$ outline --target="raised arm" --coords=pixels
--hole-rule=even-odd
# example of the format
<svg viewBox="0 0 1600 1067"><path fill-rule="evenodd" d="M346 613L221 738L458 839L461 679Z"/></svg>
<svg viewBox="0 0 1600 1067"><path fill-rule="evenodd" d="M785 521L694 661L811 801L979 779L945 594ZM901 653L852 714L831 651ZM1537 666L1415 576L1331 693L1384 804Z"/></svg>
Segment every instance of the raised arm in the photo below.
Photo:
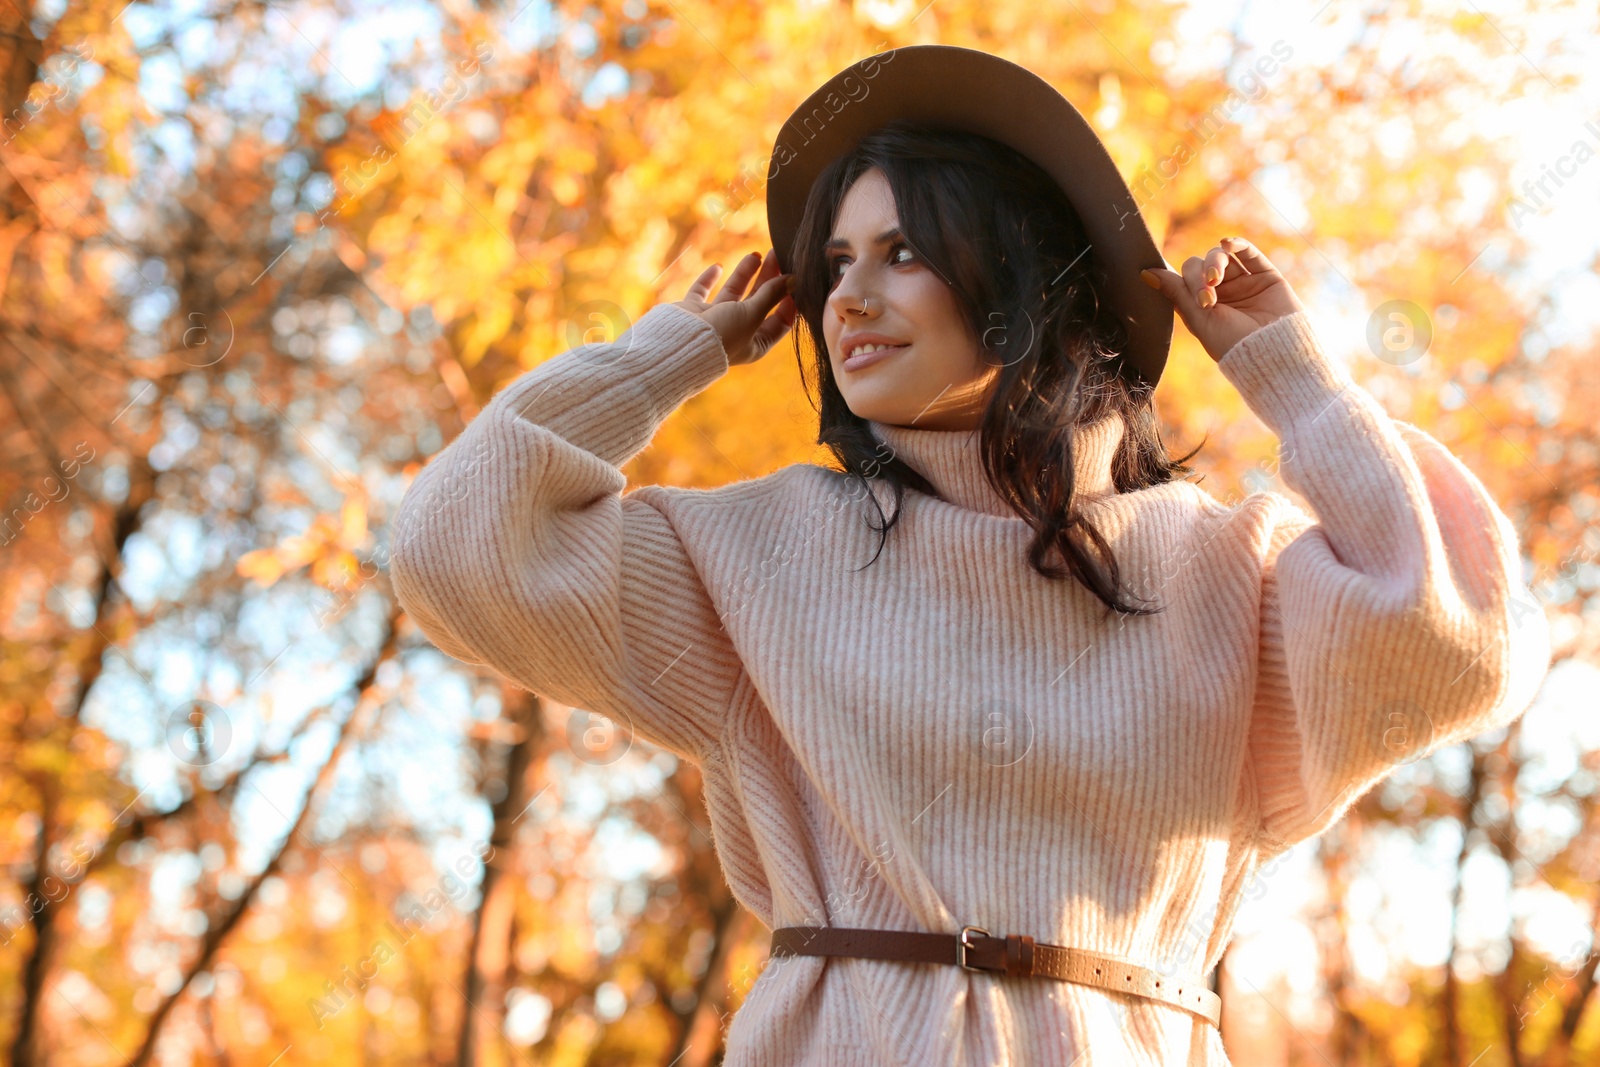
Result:
<svg viewBox="0 0 1600 1067"><path fill-rule="evenodd" d="M1275 851L1323 831L1395 766L1515 719L1529 705L1549 665L1548 624L1521 583L1516 534L1478 479L1436 440L1413 425L1390 419L1374 399L1326 356L1303 310L1258 329L1233 346L1217 364L1255 412L1281 439L1281 477L1311 505L1314 519L1282 497L1264 562L1257 689L1249 753L1264 845Z"/></svg>
<svg viewBox="0 0 1600 1067"><path fill-rule="evenodd" d="M1141 272L1147 283L1161 290L1254 412L1281 438L1280 473L1316 513L1310 516L1281 496L1252 498L1239 513L1271 511L1264 539L1256 686L1247 770L1259 810L1259 838L1268 851L1280 850L1323 831L1395 766L1515 719L1531 702L1550 662L1548 623L1522 584L1515 531L1476 477L1437 441L1416 427L1389 418L1377 401L1326 356L1296 295L1271 262L1247 240L1228 237L1205 255L1184 260L1182 274L1158 267Z"/></svg>
<svg viewBox="0 0 1600 1067"><path fill-rule="evenodd" d="M624 492L626 480L619 468L649 443L660 423L682 403L726 372L729 360L714 326L676 303L653 307L614 342L586 344L547 361L503 388L461 434L418 474L395 515L390 571L397 599L437 647L461 661L489 665L518 684L563 704L603 714L658 745L697 760L710 752L741 665L678 536L662 512Z"/></svg>

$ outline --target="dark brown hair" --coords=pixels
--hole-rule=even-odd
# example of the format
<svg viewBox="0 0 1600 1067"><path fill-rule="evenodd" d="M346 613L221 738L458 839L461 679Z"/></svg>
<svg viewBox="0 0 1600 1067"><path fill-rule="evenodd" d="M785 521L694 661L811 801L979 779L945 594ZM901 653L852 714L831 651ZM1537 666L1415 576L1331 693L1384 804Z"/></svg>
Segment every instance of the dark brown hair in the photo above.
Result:
<svg viewBox="0 0 1600 1067"><path fill-rule="evenodd" d="M1149 383L1118 373L1126 331L1102 299L1104 281L1072 204L1047 173L1016 150L980 135L897 121L876 130L820 174L810 192L792 249L781 250L796 277L796 354L819 417L818 443L827 446L847 473L859 479L882 478L892 487L895 505L892 518L878 505L881 553L907 488L937 496L933 486L898 456L886 459L864 420L849 409L833 376L823 332L826 302L834 281L824 249L844 196L862 174L875 166L883 172L894 195L901 230L913 253L948 284L988 362L1002 365L980 423L980 449L989 483L1035 531L1027 555L1031 566L1045 578L1074 578L1112 610L1144 616L1160 609L1124 599L1118 564L1104 536L1076 506L1072 430L1114 412L1121 415L1126 429L1111 466L1115 488L1123 493L1174 480L1192 471L1185 463L1195 452L1173 460L1161 442ZM805 367L804 345L811 347L813 368Z"/></svg>

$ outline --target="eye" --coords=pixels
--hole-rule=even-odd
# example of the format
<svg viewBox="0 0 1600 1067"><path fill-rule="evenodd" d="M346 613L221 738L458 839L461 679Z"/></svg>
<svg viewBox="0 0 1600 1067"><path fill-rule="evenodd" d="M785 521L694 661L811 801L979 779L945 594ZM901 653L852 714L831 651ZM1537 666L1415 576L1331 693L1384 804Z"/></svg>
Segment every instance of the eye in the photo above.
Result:
<svg viewBox="0 0 1600 1067"><path fill-rule="evenodd" d="M890 245L888 253L890 264L900 265L916 262L915 255L903 241L895 241ZM829 272L830 278L836 281L839 275L842 264L848 264L850 258L842 253L832 257L829 262ZM901 252L908 253L908 258L902 259L895 258Z"/></svg>

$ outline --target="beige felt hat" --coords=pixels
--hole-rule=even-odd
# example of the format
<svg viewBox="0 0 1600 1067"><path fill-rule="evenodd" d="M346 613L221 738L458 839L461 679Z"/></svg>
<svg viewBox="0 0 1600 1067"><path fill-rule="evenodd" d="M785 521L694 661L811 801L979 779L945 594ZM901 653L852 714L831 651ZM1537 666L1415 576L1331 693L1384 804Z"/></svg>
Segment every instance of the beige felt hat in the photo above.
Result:
<svg viewBox="0 0 1600 1067"><path fill-rule="evenodd" d="M1155 384L1166 364L1175 316L1168 298L1141 282L1139 270L1168 266L1152 238L1130 190L1097 134L1072 104L1040 77L1023 67L983 51L948 45L913 45L870 56L839 71L794 109L776 138L768 170L767 207L769 230L780 268L787 270L805 203L815 180L830 163L853 148L865 134L894 120L909 120L987 136L1017 150L1050 173L1075 207L1091 244L1090 251L1110 280L1106 298L1126 325L1129 339L1122 370Z"/></svg>

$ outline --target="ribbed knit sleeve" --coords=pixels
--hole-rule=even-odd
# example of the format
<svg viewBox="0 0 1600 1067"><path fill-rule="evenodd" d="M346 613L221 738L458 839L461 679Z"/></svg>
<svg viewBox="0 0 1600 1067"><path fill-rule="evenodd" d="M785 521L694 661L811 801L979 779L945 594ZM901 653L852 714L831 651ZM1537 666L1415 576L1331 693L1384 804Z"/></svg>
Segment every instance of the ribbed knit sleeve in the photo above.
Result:
<svg viewBox="0 0 1600 1067"><path fill-rule="evenodd" d="M1320 833L1395 766L1515 719L1528 705L1550 664L1549 626L1521 582L1516 532L1477 478L1436 440L1414 426L1389 418L1374 398L1327 357L1303 311L1258 329L1226 352L1218 367L1280 440L1280 475L1312 507L1314 519L1282 496L1264 553L1258 675L1248 760L1256 790L1263 844L1275 851Z"/></svg>
<svg viewBox="0 0 1600 1067"><path fill-rule="evenodd" d="M439 648L460 661L489 665L515 682L564 705L604 714L663 748L697 759L709 751L740 669L738 657L674 528L659 510L623 490L627 481L619 468L648 444L660 423L683 402L726 372L729 361L713 326L673 303L653 307L614 342L585 344L549 360L503 388L461 434L423 469L405 494L395 518L390 575L400 604Z"/></svg>

